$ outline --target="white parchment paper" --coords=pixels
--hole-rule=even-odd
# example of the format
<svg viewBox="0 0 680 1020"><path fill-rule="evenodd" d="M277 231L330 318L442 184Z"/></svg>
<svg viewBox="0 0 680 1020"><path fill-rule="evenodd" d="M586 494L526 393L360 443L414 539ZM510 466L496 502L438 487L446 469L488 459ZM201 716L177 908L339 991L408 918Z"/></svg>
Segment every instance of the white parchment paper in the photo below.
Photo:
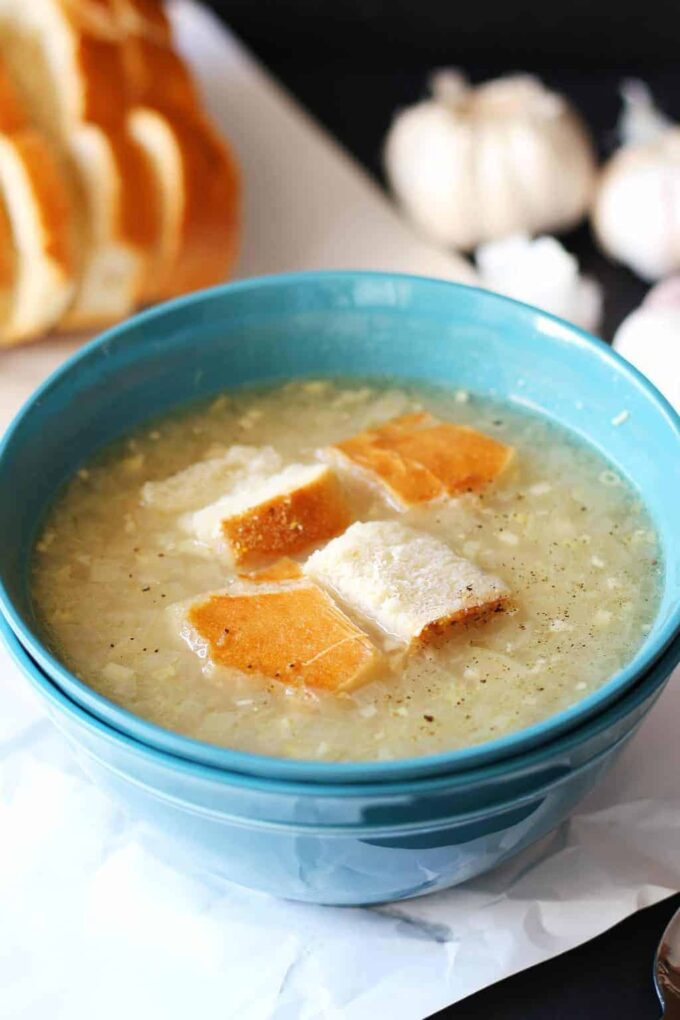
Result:
<svg viewBox="0 0 680 1020"><path fill-rule="evenodd" d="M144 845L135 825L77 769L61 736L50 725L5 652L0 653L0 1017L4 1020L151 1020L372 1020L389 1012L390 1020L417 1020L483 987L595 936L629 914L680 889L680 686L676 677L613 771L561 829L499 870L449 892L401 904L367 909L321 908L284 902L178 870L158 860ZM466 267L413 238L369 180L281 91L206 11L182 0L172 8L182 46L203 79L213 110L234 139L245 169L248 228L240 266L240 275L309 267L392 268L450 277L466 276ZM67 339L7 353L0 362L0 426L75 343Z"/></svg>

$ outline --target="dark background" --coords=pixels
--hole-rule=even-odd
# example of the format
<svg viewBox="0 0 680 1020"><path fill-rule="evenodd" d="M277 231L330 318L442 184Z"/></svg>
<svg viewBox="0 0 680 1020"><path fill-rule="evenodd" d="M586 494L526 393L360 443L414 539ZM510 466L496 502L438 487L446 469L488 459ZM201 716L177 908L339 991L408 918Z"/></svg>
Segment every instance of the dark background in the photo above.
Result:
<svg viewBox="0 0 680 1020"><path fill-rule="evenodd" d="M617 89L622 78L636 76L646 79L664 111L680 121L680 0L567 0L559 5L552 0L296 0L211 0L212 5L285 86L382 182L381 145L394 110L425 95L428 71L441 66L461 67L475 81L510 71L535 70L547 83L568 94L587 119L602 157L616 146L615 126L620 107ZM658 1020L660 1010L652 987L652 961L660 935L680 896L642 912L585 946L500 983L438 1015L457 1020ZM622 317L642 299L648 287L626 270L609 262L595 249L586 225L562 240L605 288L605 337L609 340Z"/></svg>
<svg viewBox="0 0 680 1020"><path fill-rule="evenodd" d="M548 0L322 0L208 0L243 40L317 118L383 183L380 147L394 110L425 95L428 71L445 65L463 68L474 82L508 71L534 70L550 85L567 94L586 117L602 157L612 151L616 143L615 124L621 108L617 88L624 77L639 76L649 83L662 110L680 121L680 0L565 0L561 4ZM605 317L601 334L609 341L624 316L638 304L648 288L630 272L609 262L593 245L587 225L562 240L577 255L583 268L604 286Z"/></svg>

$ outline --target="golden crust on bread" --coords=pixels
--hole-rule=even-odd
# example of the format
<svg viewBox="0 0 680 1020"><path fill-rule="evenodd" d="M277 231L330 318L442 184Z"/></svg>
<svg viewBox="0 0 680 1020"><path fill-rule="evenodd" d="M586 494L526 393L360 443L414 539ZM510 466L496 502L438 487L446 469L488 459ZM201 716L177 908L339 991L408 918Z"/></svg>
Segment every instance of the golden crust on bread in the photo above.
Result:
<svg viewBox="0 0 680 1020"><path fill-rule="evenodd" d="M171 26L162 3L151 0L65 0L72 15L83 32L105 41L119 46L119 56L123 63L125 78L124 101L130 105L147 105L159 109L179 110L200 115L200 105L192 76L185 62L173 47Z"/></svg>
<svg viewBox="0 0 680 1020"><path fill-rule="evenodd" d="M336 478L329 469L314 479L298 487L277 495L222 520L220 529L231 550L238 565L261 561L276 556L291 556L343 532L351 522L351 515Z"/></svg>
<svg viewBox="0 0 680 1020"><path fill-rule="evenodd" d="M512 448L469 427L440 421L425 413L413 413L395 419L334 444L328 453L340 456L385 488L394 500L406 507L469 491L478 491L490 483L505 469L513 454Z"/></svg>
<svg viewBox="0 0 680 1020"><path fill-rule="evenodd" d="M245 673L259 674L273 680L333 692L350 690L371 679L381 658L367 634L352 623L316 585L305 584L277 590L213 594L191 606L187 614L187 620L200 641L207 645L209 657L215 665L235 668Z"/></svg>
<svg viewBox="0 0 680 1020"><path fill-rule="evenodd" d="M15 86L4 64L0 63L0 132L4 134L11 134L30 126L25 107Z"/></svg>
<svg viewBox="0 0 680 1020"><path fill-rule="evenodd" d="M184 60L170 45L140 35L129 38L124 48L128 101L132 104L151 107L160 110L175 111L202 117L200 104L193 78Z"/></svg>
<svg viewBox="0 0 680 1020"><path fill-rule="evenodd" d="M217 283L225 279L234 264L239 230L240 188L238 169L229 148L207 121L140 107L130 113L130 128L142 148L158 183L161 229L156 261L145 299L160 300Z"/></svg>

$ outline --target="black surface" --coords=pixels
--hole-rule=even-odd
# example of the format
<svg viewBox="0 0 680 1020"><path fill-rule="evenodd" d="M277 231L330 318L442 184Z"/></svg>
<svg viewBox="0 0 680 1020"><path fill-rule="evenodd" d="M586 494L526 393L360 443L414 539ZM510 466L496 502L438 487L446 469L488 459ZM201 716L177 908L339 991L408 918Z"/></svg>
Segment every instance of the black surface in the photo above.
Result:
<svg viewBox="0 0 680 1020"><path fill-rule="evenodd" d="M510 70L538 70L548 83L566 92L587 117L602 155L615 145L614 127L619 109L617 86L622 78L638 74L648 80L666 113L680 120L680 0L654 0L646 2L571 0L565 9L546 0L515 0L514 4L480 0L465 4L458 0L268 0L213 0L213 6L228 17L229 24L312 113L381 181L381 143L394 110L423 96L430 67L460 65L474 81ZM639 913L588 944L498 984L437 1015L456 1020L658 1020L660 1011L652 985L652 961L661 932L680 900L679 896ZM595 248L585 226L563 240L605 288L606 320L603 333L609 340L625 313L637 305L648 288L628 271L607 261Z"/></svg>
<svg viewBox="0 0 680 1020"><path fill-rule="evenodd" d="M598 938L576 949L497 984L435 1015L440 1020L570 1020L659 1020L661 1009L653 987L653 962L660 937L673 912L680 907L680 896L675 896L628 919Z"/></svg>
<svg viewBox="0 0 680 1020"><path fill-rule="evenodd" d="M323 64L336 61L382 67L430 66L444 59L465 64L489 59L518 61L525 65L537 60L557 66L596 67L642 61L655 68L660 62L677 63L680 32L680 6L676 0L574 0L560 4L545 0L211 0L268 63L307 61L311 56Z"/></svg>
<svg viewBox="0 0 680 1020"><path fill-rule="evenodd" d="M252 4L252 0L212 0L212 5L301 102L384 184L381 155L384 137L395 110L426 95L428 75L434 66L458 66L474 81L517 70L537 72L547 84L567 94L587 120L600 154L604 157L616 147L616 123L620 111L619 86L624 78L641 77L649 84L661 109L680 121L680 0L654 0L650 2L570 0L568 15L549 0L517 0L510 4L484 0L466 4L458 0L287 0ZM605 312L601 335L609 341L625 315L641 301L648 287L625 268L611 262L595 247L586 225L560 240L577 255L583 269L604 285Z"/></svg>

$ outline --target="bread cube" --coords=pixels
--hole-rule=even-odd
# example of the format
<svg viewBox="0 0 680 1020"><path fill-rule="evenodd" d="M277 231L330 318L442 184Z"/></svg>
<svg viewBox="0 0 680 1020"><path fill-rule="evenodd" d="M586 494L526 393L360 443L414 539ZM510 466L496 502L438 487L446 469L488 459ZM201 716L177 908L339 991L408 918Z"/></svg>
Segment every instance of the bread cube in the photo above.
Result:
<svg viewBox="0 0 680 1020"><path fill-rule="evenodd" d="M342 532L351 522L350 512L335 475L327 466L293 464L279 472L248 487L243 486L209 506L184 518L184 526L200 542L227 554L237 566L254 565L275 557L295 555Z"/></svg>
<svg viewBox="0 0 680 1020"><path fill-rule="evenodd" d="M392 521L356 522L343 534L312 555L303 568L306 575L338 597L354 616L359 616L410 649L426 644L458 623L480 620L501 609L509 596L509 590L501 580L484 572L472 563L458 556L443 542L428 534Z"/></svg>
<svg viewBox="0 0 680 1020"><path fill-rule="evenodd" d="M207 658L213 666L236 669L246 674L263 676L269 679L334 693L350 690L373 679L381 662L381 655L366 633L348 619L328 595L312 582L302 581L275 584L236 582L226 591L210 593L183 606L170 608L176 622L179 613L182 636L197 653Z"/></svg>
<svg viewBox="0 0 680 1020"><path fill-rule="evenodd" d="M141 499L144 504L165 513L179 513L199 509L211 502L236 491L241 488L255 484L279 471L282 463L279 454L270 446L260 447L233 445L223 455L197 462L165 479L145 483L141 490Z"/></svg>
<svg viewBox="0 0 680 1020"><path fill-rule="evenodd" d="M370 429L337 443L321 452L321 458L369 484L375 485L395 508L405 510L412 506L482 489L496 478L508 464L513 454L513 449L469 427L438 420L426 413L413 413L393 419L374 429Z"/></svg>

